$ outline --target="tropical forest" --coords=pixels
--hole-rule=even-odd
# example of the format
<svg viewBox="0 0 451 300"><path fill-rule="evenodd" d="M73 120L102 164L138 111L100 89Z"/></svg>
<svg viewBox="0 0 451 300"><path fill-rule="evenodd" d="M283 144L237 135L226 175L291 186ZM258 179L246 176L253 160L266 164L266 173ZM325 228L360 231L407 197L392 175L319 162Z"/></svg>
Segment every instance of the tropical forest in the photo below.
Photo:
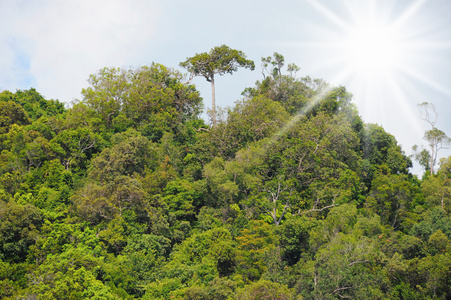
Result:
<svg viewBox="0 0 451 300"><path fill-rule="evenodd" d="M276 52L255 64L242 52L223 45L188 58L173 68L156 63L132 68L113 67L100 69L89 77L79 99L70 104L46 98L34 88L0 92L0 297L4 299L287 299L451 299L451 158L440 158L439 151L451 142L446 133L435 127L436 109L432 103L420 103L418 122L429 122L430 128L409 157L393 136L380 125L366 122L360 117L351 92L343 86L333 86L322 79L298 76L300 68ZM225 107L215 104L215 85L221 85L221 76L253 69L262 74L254 86L244 88L233 106ZM196 76L210 83L212 94L201 95L193 80ZM412 173L412 162L417 162L422 168L420 176Z"/></svg>

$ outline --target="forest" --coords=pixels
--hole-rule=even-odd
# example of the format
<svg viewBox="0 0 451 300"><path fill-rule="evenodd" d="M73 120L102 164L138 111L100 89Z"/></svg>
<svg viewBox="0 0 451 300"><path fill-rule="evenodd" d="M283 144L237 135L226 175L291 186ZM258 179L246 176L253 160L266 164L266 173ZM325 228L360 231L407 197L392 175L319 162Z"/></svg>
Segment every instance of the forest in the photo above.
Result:
<svg viewBox="0 0 451 300"><path fill-rule="evenodd" d="M378 124L364 123L352 101L352 95L344 86L334 87L323 80L297 76L298 67L292 63L285 66L284 56L278 54L262 59L262 79L243 91L242 98L234 106L210 111L211 120L205 120L204 100L190 78L203 75L214 86L214 74L232 73L239 67L255 68L253 62L244 59L242 53L234 53L234 67L222 69L216 65L207 75L194 67L194 59L181 63L192 76L157 63L134 68L104 68L91 75L80 99L69 106L58 100L45 99L35 88L0 92L0 299L397 299L451 299L451 157L438 161L436 140L425 134L430 147L418 149L413 157L407 156L394 137ZM420 178L410 172L413 158L422 163L424 175Z"/></svg>

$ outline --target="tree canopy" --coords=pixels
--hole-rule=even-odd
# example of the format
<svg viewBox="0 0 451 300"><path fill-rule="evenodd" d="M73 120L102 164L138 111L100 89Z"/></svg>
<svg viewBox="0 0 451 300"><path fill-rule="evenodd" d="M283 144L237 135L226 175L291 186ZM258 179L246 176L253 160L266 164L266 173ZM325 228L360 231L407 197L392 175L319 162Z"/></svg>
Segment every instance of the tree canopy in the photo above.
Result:
<svg viewBox="0 0 451 300"><path fill-rule="evenodd" d="M429 143L420 157L429 168L421 179L410 173L411 161L395 138L380 125L366 123L359 116L350 92L343 86L333 88L323 80L296 76L298 66L286 63L282 54L262 58L263 79L245 90L242 99L226 109L225 118L208 128L200 117L203 106L199 91L178 71L156 63L136 68L104 68L91 75L79 101L67 108L58 100L47 100L34 89L0 92L0 298L5 299L397 299L448 299L451 295L449 276L451 268L451 158L443 158L432 172L439 143L429 133L447 134L433 127L426 136ZM222 46L187 60L184 64L191 73L212 80L215 74L233 73L239 67L254 67L242 52Z"/></svg>
<svg viewBox="0 0 451 300"><path fill-rule="evenodd" d="M225 45L212 48L209 52L201 53L189 58L185 61L180 63L180 66L188 70L192 77L199 76L203 76L207 81L211 83L212 91L212 113L213 125L216 125L216 115L215 92L215 83L214 78L215 74L223 75L227 73L231 74L237 71L239 67L249 68L249 69L254 70L255 66L253 60L248 60L243 52L238 50L232 49Z"/></svg>

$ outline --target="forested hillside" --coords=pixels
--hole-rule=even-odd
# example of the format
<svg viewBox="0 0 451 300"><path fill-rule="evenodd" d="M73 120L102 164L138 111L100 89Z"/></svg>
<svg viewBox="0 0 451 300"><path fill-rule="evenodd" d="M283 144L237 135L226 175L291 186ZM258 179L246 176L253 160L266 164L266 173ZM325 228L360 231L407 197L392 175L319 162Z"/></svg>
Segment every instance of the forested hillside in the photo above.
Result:
<svg viewBox="0 0 451 300"><path fill-rule="evenodd" d="M377 124L367 124L362 120L346 87L332 87L322 80L297 77L295 64L284 68L283 56L276 55L264 59L263 79L244 91L242 100L218 113L215 126L202 119L203 100L195 86L180 72L156 63L135 69L105 68L90 76L88 86L82 90L82 99L68 108L56 100L46 100L36 89L0 92L0 299L344 299L449 299L451 295L451 217L451 158L444 160L432 175L427 171L421 180L409 173L411 162L393 136Z"/></svg>

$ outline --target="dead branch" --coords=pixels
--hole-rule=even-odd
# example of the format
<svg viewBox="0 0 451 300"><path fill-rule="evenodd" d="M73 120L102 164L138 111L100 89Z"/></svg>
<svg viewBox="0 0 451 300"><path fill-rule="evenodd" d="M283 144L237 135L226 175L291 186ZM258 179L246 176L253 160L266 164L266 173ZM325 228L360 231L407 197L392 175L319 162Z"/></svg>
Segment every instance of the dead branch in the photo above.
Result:
<svg viewBox="0 0 451 300"><path fill-rule="evenodd" d="M205 131L209 132L211 130L204 128L200 128L195 131L199 132L201 131Z"/></svg>

